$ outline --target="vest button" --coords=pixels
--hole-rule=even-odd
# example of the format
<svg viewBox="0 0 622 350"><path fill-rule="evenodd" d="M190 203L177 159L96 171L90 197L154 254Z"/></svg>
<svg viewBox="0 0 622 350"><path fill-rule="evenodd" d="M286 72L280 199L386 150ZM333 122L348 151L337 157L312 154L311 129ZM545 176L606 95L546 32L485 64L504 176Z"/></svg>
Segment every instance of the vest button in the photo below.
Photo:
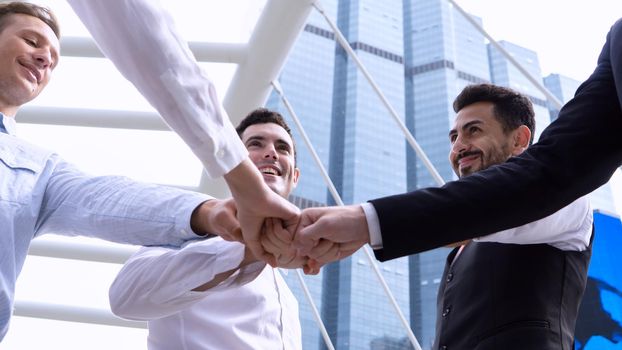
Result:
<svg viewBox="0 0 622 350"><path fill-rule="evenodd" d="M448 273L447 277L446 278L446 282L450 282L453 278L453 273Z"/></svg>
<svg viewBox="0 0 622 350"><path fill-rule="evenodd" d="M450 307L448 307L443 311L442 316L442 317L446 317L450 312Z"/></svg>

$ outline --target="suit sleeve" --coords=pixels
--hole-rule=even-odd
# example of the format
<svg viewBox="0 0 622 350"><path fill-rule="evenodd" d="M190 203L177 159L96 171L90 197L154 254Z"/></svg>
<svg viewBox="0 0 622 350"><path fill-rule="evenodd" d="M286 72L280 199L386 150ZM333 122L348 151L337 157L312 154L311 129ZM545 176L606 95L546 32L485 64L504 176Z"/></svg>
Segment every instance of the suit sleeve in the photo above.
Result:
<svg viewBox="0 0 622 350"><path fill-rule="evenodd" d="M498 165L438 188L429 188L403 194L371 200L378 215L382 234L383 249L375 250L376 257L382 261L421 252L457 242L519 226L542 218L551 214L607 182L615 170L622 163L622 113L620 107L622 96L622 85L622 22L618 21L611 29L594 73L579 88L574 98L563 107L557 120L544 130L539 141L522 154Z"/></svg>

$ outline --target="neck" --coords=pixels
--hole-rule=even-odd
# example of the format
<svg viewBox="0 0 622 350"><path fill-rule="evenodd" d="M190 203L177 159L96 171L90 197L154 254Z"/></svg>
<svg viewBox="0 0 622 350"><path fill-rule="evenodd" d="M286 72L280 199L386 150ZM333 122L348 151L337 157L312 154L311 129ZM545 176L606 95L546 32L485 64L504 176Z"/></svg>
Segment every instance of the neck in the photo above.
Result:
<svg viewBox="0 0 622 350"><path fill-rule="evenodd" d="M4 106L0 106L0 113L5 116L10 117L14 117L16 114L19 108L19 107Z"/></svg>

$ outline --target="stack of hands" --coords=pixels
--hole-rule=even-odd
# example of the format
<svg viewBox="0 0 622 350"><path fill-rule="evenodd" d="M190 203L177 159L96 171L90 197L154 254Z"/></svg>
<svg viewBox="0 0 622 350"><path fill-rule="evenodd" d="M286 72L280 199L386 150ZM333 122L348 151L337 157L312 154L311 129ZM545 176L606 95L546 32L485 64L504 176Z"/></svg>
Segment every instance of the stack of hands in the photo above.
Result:
<svg viewBox="0 0 622 350"><path fill-rule="evenodd" d="M192 225L195 232L207 232L216 234L228 241L243 242L256 258L269 264L274 267L293 268L302 268L306 274L318 274L322 265L350 256L370 240L365 215L360 206L325 207L309 208L302 211L288 201L268 190L253 199L247 196L240 200L235 198L224 200L215 199L206 202L198 208L192 219Z"/></svg>

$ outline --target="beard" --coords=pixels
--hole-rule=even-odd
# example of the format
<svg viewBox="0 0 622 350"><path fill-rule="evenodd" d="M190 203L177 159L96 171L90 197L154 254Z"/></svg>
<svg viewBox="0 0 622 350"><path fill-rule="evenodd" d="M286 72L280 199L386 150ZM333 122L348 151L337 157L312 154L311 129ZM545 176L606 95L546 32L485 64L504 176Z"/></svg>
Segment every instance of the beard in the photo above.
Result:
<svg viewBox="0 0 622 350"><path fill-rule="evenodd" d="M508 160L512 155L510 151L510 144L504 144L499 148L492 148L487 152L485 154L482 150L473 151L466 153L458 159L471 155L478 155L479 159L471 165L467 167L461 168L458 166L453 169L460 179L461 178L489 168L491 166L502 163Z"/></svg>

